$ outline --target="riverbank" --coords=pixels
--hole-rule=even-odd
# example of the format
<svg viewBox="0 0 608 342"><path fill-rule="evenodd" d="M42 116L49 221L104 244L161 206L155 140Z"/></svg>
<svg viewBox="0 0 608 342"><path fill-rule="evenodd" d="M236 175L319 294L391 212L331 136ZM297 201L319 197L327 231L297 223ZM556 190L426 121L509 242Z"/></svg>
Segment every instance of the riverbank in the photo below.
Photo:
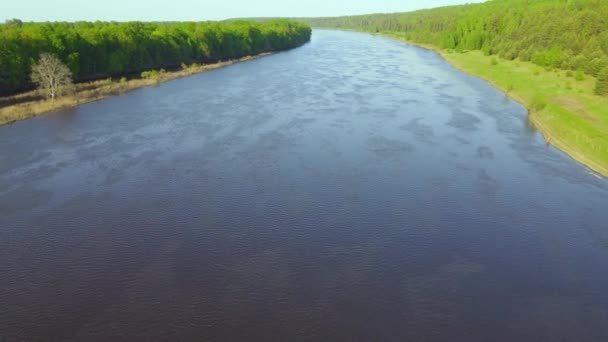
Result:
<svg viewBox="0 0 608 342"><path fill-rule="evenodd" d="M161 83L228 66L236 63L248 61L270 55L271 52L210 64L185 66L181 70L162 72L147 78L143 78L115 80L111 79L76 84L74 93L52 100L41 99L37 90L7 98L0 99L5 102L13 102L15 103L0 107L0 126L40 115L49 112L77 107L80 105L100 100L111 96L123 94L136 89L157 85Z"/></svg>
<svg viewBox="0 0 608 342"><path fill-rule="evenodd" d="M380 35L434 51L459 70L483 79L504 92L510 97L524 106L529 110L529 119L544 137L548 143L563 151L572 158L600 174L608 177L608 99L594 94L595 78L584 74L584 79L576 78L574 73L563 70L547 70L533 63L500 59L496 56L486 56L480 51L471 51L460 53L443 50L432 46L413 43L394 33L380 33Z"/></svg>

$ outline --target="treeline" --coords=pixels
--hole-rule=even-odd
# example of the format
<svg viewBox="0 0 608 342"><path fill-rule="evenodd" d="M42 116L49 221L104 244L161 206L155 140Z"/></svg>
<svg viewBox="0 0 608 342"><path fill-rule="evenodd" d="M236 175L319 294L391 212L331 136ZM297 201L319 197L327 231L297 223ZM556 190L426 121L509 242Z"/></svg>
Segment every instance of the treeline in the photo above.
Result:
<svg viewBox="0 0 608 342"><path fill-rule="evenodd" d="M503 58L512 60L518 58L544 67L571 70L581 70L590 75L599 76L608 66L608 0L494 0L484 3L445 7L404 13L325 18L310 18L300 19L316 27L348 29L373 32L389 31L401 33L405 39L418 43L430 44L446 49L452 49L457 51L474 50L481 50L490 55L496 54Z"/></svg>
<svg viewBox="0 0 608 342"><path fill-rule="evenodd" d="M0 26L0 96L32 88L30 79L31 67L42 53L54 53L71 69L75 82L129 74L135 74L145 70L165 68L176 68L184 63L206 63L252 55L264 52L283 50L299 46L310 40L311 30L308 25L292 21L282 20L263 22L243 21L221 22L199 22L167 23L133 22L122 23L112 22L39 23L25 23L18 20L10 20Z"/></svg>

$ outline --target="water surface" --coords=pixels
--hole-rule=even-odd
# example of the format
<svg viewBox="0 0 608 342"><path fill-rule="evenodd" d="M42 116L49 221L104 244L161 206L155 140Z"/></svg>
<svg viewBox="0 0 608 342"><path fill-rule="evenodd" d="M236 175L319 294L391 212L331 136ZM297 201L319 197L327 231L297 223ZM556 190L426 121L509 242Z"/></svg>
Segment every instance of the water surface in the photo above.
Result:
<svg viewBox="0 0 608 342"><path fill-rule="evenodd" d="M527 125L526 110L484 82L455 70L434 53L383 38L354 33L315 31L312 42L301 48L18 123L0 129L0 340L174 340L245 341L296 340L356 341L607 341L608 329L608 183L553 148Z"/></svg>

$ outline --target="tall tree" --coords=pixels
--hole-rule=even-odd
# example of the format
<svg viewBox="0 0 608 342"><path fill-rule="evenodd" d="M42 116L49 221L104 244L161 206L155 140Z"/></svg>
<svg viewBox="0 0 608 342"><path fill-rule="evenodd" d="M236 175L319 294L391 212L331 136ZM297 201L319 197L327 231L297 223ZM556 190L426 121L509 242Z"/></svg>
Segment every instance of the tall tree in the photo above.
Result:
<svg viewBox="0 0 608 342"><path fill-rule="evenodd" d="M384 31L413 42L433 45L458 51L473 50L480 50L487 54L497 54L506 59L519 58L545 67L575 70L581 69L590 75L597 76L602 69L608 65L608 0L493 0L477 4L468 4L402 13L382 14L321 18L300 18L306 22L317 27L349 29L373 32Z"/></svg>

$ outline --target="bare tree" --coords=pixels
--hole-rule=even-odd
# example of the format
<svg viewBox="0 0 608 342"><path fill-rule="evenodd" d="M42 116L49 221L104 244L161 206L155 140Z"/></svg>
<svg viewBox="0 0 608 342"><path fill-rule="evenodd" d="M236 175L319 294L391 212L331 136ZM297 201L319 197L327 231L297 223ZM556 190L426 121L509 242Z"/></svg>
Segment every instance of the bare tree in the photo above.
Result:
<svg viewBox="0 0 608 342"><path fill-rule="evenodd" d="M72 88L72 74L68 67L61 62L55 55L47 53L42 53L40 56L39 61L32 66L32 70L31 77L32 81L38 85L40 89L44 92L46 97L53 100L58 96L64 93Z"/></svg>

